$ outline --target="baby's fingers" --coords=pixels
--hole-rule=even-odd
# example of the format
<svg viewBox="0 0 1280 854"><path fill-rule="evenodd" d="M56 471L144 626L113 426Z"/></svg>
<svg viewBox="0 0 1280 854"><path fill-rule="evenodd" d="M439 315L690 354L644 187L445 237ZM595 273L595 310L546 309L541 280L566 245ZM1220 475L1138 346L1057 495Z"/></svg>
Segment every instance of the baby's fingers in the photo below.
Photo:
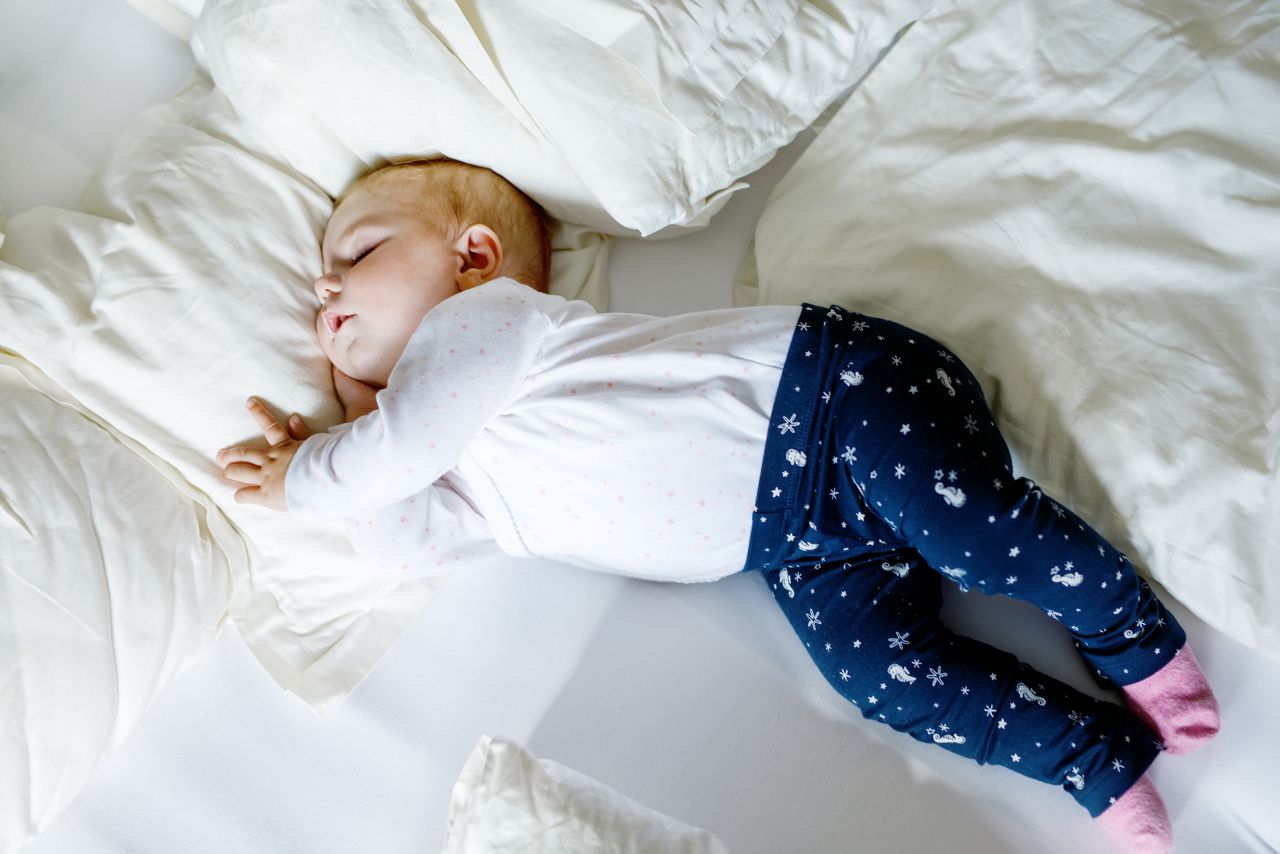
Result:
<svg viewBox="0 0 1280 854"><path fill-rule="evenodd" d="M226 466L224 470L224 477L232 482L255 485L261 485L264 481L263 468L249 463L237 462Z"/></svg>
<svg viewBox="0 0 1280 854"><path fill-rule="evenodd" d="M297 414L292 414L288 420L287 424L289 436L296 441L302 441L312 435L311 431Z"/></svg>
<svg viewBox="0 0 1280 854"><path fill-rule="evenodd" d="M255 397L249 397L246 402L246 407L263 432L265 438L272 446L288 440L291 436L260 400Z"/></svg>
<svg viewBox="0 0 1280 854"><path fill-rule="evenodd" d="M234 495L234 499L236 503L247 504L253 504L261 506L269 506L264 491L258 486L254 485L245 487L236 491Z"/></svg>
<svg viewBox="0 0 1280 854"><path fill-rule="evenodd" d="M245 462L258 466L264 465L268 459L265 449L249 446L234 446L220 450L215 457L215 461L224 468L234 463Z"/></svg>

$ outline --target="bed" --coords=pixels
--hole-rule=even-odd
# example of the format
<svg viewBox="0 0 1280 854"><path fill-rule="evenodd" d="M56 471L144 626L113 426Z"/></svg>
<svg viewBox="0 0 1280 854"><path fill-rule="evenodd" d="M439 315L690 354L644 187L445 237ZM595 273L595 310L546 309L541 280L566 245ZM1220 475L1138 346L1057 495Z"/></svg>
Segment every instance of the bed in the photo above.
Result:
<svg viewBox="0 0 1280 854"><path fill-rule="evenodd" d="M495 735L605 785L697 850L772 851L1065 851L1108 844L1067 798L1006 772L982 769L865 724L822 682L754 574L707 586L663 586L585 573L545 561L483 560L438 581L402 584L359 576L339 534L265 522L231 503L209 462L213 449L252 435L237 405L250 390L323 426L338 415L308 334L305 286L331 195L378 157L435 150L499 166L559 217L555 274L562 292L619 310L661 314L758 302L835 302L908 321L948 341L979 373L1020 463L1136 556L1184 623L1223 705L1224 732L1206 751L1155 765L1181 850L1272 851L1280 847L1273 775L1280 753L1264 728L1280 696L1277 577L1280 572L1280 358L1272 330L1280 327L1280 141L1272 109L1280 83L1277 4L1052 4L1033 2L671 4L658 41L633 3L575 0L539 12L523 2L308 4L318 21L303 26L298 2L64 0L0 10L0 234L0 384L4 402L0 488L0 852L439 851L478 740ZM1031 607L957 593L946 604L953 623L1095 693L1066 638ZM430 123L394 107L408 102L454 119ZM227 318L267 323L248 337Z"/></svg>

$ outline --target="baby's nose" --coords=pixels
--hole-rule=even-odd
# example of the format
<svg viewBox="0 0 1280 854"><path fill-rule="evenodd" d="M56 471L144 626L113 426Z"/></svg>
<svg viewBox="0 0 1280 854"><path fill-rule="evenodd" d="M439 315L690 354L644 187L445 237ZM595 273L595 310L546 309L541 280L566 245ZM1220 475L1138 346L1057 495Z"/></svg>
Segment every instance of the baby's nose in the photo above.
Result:
<svg viewBox="0 0 1280 854"><path fill-rule="evenodd" d="M322 302L327 301L330 295L336 293L340 292L342 288L341 281L338 275L334 273L328 273L316 279L313 284L313 289Z"/></svg>

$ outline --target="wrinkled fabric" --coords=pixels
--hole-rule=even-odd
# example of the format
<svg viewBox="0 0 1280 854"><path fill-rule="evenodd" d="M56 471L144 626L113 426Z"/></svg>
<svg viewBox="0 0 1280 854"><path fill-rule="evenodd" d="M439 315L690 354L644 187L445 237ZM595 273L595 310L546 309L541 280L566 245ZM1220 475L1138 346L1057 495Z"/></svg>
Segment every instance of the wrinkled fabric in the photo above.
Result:
<svg viewBox="0 0 1280 854"><path fill-rule="evenodd" d="M360 173L382 161L440 154L492 168L530 194L556 217L614 234L649 234L670 226L702 226L743 183L734 183L767 160L862 76L897 32L929 4L923 0L879 0L873 3L812 3L795 0L732 0L650 3L633 0L560 0L554 4L514 0L375 0L359 3L317 3L305 0L208 0L195 24L191 42L197 58L236 109L275 141L284 159L334 196Z"/></svg>
<svg viewBox="0 0 1280 854"><path fill-rule="evenodd" d="M78 793L101 758L120 744L163 685L209 646L225 622L232 593L232 576L248 559L240 540L208 497L188 487L173 469L86 415L80 406L28 363L0 351L0 397L5 415L0 421L0 851L9 853L56 818Z"/></svg>
<svg viewBox="0 0 1280 854"><path fill-rule="evenodd" d="M1097 0L1061 7L1033 0L942 3L916 23L859 88L776 188L756 233L757 294L745 265L736 301L837 303L904 323L946 341L981 378L1001 429L1028 474L1063 498L1205 621L1248 646L1280 659L1280 281L1280 147L1274 107L1280 100L1280 17L1275 3L1114 3Z"/></svg>
<svg viewBox="0 0 1280 854"><path fill-rule="evenodd" d="M615 854L647 854L661 851L670 854L727 854L727 849L714 835L652 809L571 768L533 755L519 744L501 737L481 736L455 783L451 800L444 854L592 854L606 850Z"/></svg>

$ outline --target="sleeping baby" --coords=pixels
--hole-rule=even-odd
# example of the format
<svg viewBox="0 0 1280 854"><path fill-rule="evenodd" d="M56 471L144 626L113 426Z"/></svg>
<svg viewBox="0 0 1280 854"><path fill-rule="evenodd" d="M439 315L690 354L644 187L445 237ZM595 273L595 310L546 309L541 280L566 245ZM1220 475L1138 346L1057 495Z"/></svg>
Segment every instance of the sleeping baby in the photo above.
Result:
<svg viewBox="0 0 1280 854"><path fill-rule="evenodd" d="M323 237L316 329L348 421L312 436L295 414L284 426L254 397L248 403L268 445L227 447L217 455L238 500L317 520L343 520L361 558L382 571L410 576L449 571L474 556L498 550L663 582L713 581L742 571L762 572L789 622L830 684L868 718L984 764L991 762L1065 789L1128 850L1165 851L1172 845L1169 818L1146 770L1161 750L1182 754L1207 742L1218 730L1217 704L1180 627L1126 557L1034 482L1017 476L975 376L945 346L912 329L837 306L760 306L662 317L606 312L547 293L549 251L543 212L528 197L488 169L442 159L391 165L361 178L340 198ZM943 582L1030 601L1069 630L1080 654L1102 684L1120 687L1128 707L1097 700L1018 661L1013 655L949 631L940 620Z"/></svg>

